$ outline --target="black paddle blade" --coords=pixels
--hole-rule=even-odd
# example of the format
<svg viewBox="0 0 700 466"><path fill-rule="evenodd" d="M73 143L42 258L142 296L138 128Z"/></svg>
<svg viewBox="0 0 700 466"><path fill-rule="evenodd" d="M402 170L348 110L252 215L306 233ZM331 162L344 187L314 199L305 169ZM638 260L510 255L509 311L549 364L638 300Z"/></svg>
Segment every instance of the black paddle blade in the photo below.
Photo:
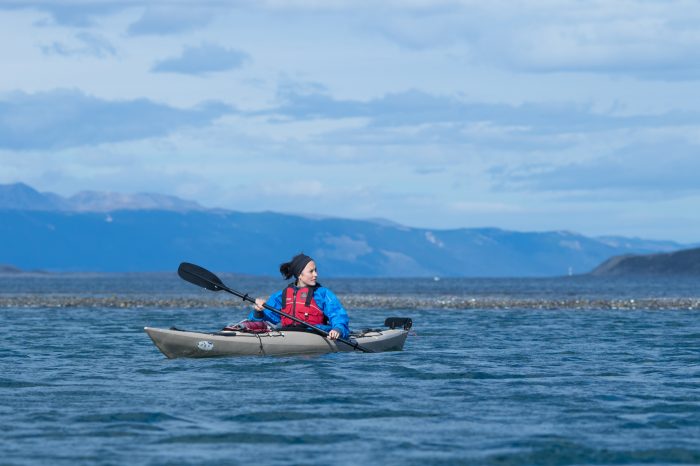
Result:
<svg viewBox="0 0 700 466"><path fill-rule="evenodd" d="M385 321L384 325L390 328L390 329L394 329L398 327L403 327L403 329L408 330L412 327L412 318L392 317L388 317Z"/></svg>
<svg viewBox="0 0 700 466"><path fill-rule="evenodd" d="M212 291L219 291L226 288L222 281L215 275L209 271L201 267L194 264L184 262L179 265L178 274L184 280L196 285Z"/></svg>

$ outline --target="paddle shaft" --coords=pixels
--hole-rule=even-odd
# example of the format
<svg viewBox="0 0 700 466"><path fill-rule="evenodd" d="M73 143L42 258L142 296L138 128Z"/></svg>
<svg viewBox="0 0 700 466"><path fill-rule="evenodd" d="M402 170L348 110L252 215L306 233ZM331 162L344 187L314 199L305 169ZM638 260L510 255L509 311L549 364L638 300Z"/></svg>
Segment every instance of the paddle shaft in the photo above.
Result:
<svg viewBox="0 0 700 466"><path fill-rule="evenodd" d="M196 276L200 279L210 283L211 285L234 295L245 301L255 303L255 299L247 295L232 289L222 283L214 283L208 278L190 270L189 273ZM310 328L328 338L329 333L302 320L296 317L270 306L265 303L263 306L266 309ZM339 337L338 336L337 341L341 342L357 350L369 353L373 353L374 351L370 349L349 341Z"/></svg>

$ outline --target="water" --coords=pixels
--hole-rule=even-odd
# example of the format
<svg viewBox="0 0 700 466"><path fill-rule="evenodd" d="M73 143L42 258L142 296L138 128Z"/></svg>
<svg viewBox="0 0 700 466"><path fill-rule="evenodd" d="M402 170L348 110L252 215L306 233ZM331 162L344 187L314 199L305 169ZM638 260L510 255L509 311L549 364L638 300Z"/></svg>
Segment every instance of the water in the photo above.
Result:
<svg viewBox="0 0 700 466"><path fill-rule="evenodd" d="M141 329L145 326L214 330L244 317L243 309L217 306L217 301L201 308L42 307L41 300L55 295L198 297L202 292L167 275L53 276L0 278L0 298L30 294L38 300L28 308L0 307L0 412L2 464L203 464L207 463L318 464L696 464L700 463L700 321L697 309L479 309L363 308L350 310L352 327L376 327L389 315L412 317L416 334L409 336L404 352L375 354L347 353L308 357L165 360ZM366 289L374 295L422 299L432 293L457 296L506 296L556 302L563 299L593 297L604 299L697 298L700 294L693 280L644 283L626 280L452 280L327 281L347 300ZM262 294L273 290L279 281L230 276L223 281Z"/></svg>

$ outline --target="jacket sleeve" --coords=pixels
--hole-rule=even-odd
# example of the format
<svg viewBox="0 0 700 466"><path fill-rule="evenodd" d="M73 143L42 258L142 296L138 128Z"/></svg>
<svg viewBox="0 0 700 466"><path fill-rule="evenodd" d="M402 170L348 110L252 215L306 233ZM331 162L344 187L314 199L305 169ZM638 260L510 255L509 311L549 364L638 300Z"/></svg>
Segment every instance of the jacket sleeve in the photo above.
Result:
<svg viewBox="0 0 700 466"><path fill-rule="evenodd" d="M281 320L279 314L273 312L266 309L263 309L264 316L261 318L255 318L255 310L253 309L248 316L248 320L255 321L267 321L273 324L278 324ZM278 291L269 297L266 303L267 305L276 309L282 309L282 291Z"/></svg>
<svg viewBox="0 0 700 466"><path fill-rule="evenodd" d="M349 335L349 317L339 300L334 293L325 287L317 288L314 298L321 308L328 319L329 323L329 329L335 329L340 333L342 338L347 339ZM322 328L327 326L318 326Z"/></svg>

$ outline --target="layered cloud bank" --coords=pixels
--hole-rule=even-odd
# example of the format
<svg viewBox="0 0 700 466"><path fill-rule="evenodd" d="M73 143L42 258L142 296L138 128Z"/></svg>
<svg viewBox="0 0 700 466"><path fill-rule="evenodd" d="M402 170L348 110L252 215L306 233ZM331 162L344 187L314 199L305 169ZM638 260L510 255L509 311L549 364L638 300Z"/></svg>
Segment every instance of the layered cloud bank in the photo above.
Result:
<svg viewBox="0 0 700 466"><path fill-rule="evenodd" d="M693 2L577 2L573 1L515 2L432 1L428 2L331 2L105 1L5 1L0 6L0 52L4 71L0 76L0 183L24 182L69 196L83 190L154 191L195 199L203 205L249 211L272 210L365 218L384 217L412 226L450 228L491 225L518 230L569 229L594 235L623 234L694 242L700 229L698 169L700 110L697 94L700 7Z"/></svg>

